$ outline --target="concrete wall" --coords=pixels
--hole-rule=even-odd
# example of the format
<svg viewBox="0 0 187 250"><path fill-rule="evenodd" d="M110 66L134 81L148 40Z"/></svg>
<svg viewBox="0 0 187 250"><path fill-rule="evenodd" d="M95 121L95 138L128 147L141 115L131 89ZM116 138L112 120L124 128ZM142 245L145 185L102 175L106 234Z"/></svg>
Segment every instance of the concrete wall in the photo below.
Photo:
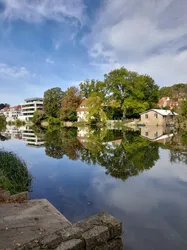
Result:
<svg viewBox="0 0 187 250"><path fill-rule="evenodd" d="M148 112L141 115L141 123L145 124L146 125L160 126L164 126L166 125L166 121L165 117L164 117L156 112L151 110L151 111ZM156 119L155 114L157 114L157 118ZM149 116L148 117L148 118L145 117Z"/></svg>

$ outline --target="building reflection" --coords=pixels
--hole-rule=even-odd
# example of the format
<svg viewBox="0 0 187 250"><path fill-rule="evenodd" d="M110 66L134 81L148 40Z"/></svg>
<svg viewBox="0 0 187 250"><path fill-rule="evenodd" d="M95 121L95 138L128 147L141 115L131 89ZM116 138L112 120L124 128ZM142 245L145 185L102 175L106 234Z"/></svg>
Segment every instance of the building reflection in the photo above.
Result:
<svg viewBox="0 0 187 250"><path fill-rule="evenodd" d="M142 137L150 141L155 142L163 143L164 144L170 140L174 135L173 130L169 128L161 126L145 126L140 128L141 132L141 137Z"/></svg>
<svg viewBox="0 0 187 250"><path fill-rule="evenodd" d="M7 139L18 139L24 141L28 147L29 146L40 147L44 145L44 139L41 137L35 134L33 130L30 127L26 126L17 127L15 126L7 126L5 131L0 133L2 136Z"/></svg>

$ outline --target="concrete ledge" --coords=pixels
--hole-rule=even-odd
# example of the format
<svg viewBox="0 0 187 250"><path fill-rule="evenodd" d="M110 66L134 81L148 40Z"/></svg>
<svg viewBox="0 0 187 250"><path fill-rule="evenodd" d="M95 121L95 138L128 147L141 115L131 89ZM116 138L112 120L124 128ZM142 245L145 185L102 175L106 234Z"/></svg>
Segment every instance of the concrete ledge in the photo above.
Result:
<svg viewBox="0 0 187 250"><path fill-rule="evenodd" d="M0 249L19 250L26 250L33 249L37 250L41 249L74 250L123 250L122 238L122 223L114 217L106 213L101 213L76 223L72 225L63 215L46 200L32 200L22 203L2 204L0 207Z"/></svg>
<svg viewBox="0 0 187 250"><path fill-rule="evenodd" d="M46 235L46 234L42 237L35 239L30 242L18 247L14 248L15 249L23 250L30 249L46 249L69 250L123 250L123 245L121 237L122 235L122 226L121 222L112 216L107 213L102 213L91 217L72 225L65 227L62 229L58 230L52 234Z"/></svg>

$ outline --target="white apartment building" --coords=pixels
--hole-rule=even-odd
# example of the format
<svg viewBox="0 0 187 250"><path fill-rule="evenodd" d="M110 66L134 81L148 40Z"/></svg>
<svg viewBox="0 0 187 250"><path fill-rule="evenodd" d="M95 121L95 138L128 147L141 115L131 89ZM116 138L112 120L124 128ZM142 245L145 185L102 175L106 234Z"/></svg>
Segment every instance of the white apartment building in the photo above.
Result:
<svg viewBox="0 0 187 250"><path fill-rule="evenodd" d="M19 117L20 120L29 121L31 120L33 116L35 111L38 110L43 110L43 98L42 98L34 97L36 98L31 98L25 99L23 104L21 106L21 115Z"/></svg>

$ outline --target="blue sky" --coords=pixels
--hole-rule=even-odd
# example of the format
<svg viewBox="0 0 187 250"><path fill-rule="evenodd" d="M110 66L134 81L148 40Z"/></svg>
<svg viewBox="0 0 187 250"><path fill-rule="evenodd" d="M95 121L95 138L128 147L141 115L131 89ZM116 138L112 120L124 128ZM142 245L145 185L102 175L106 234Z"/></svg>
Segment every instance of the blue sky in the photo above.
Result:
<svg viewBox="0 0 187 250"><path fill-rule="evenodd" d="M181 0L88 0L0 0L0 102L7 102L12 105L22 103L24 98L42 96L44 91L50 88L58 86L64 90L70 86L78 86L79 82L89 78L103 79L103 74L113 69L123 66L130 70L134 70L138 72L151 75L160 86L169 85L180 82L187 82L187 72L186 68L187 62L187 0Z"/></svg>

